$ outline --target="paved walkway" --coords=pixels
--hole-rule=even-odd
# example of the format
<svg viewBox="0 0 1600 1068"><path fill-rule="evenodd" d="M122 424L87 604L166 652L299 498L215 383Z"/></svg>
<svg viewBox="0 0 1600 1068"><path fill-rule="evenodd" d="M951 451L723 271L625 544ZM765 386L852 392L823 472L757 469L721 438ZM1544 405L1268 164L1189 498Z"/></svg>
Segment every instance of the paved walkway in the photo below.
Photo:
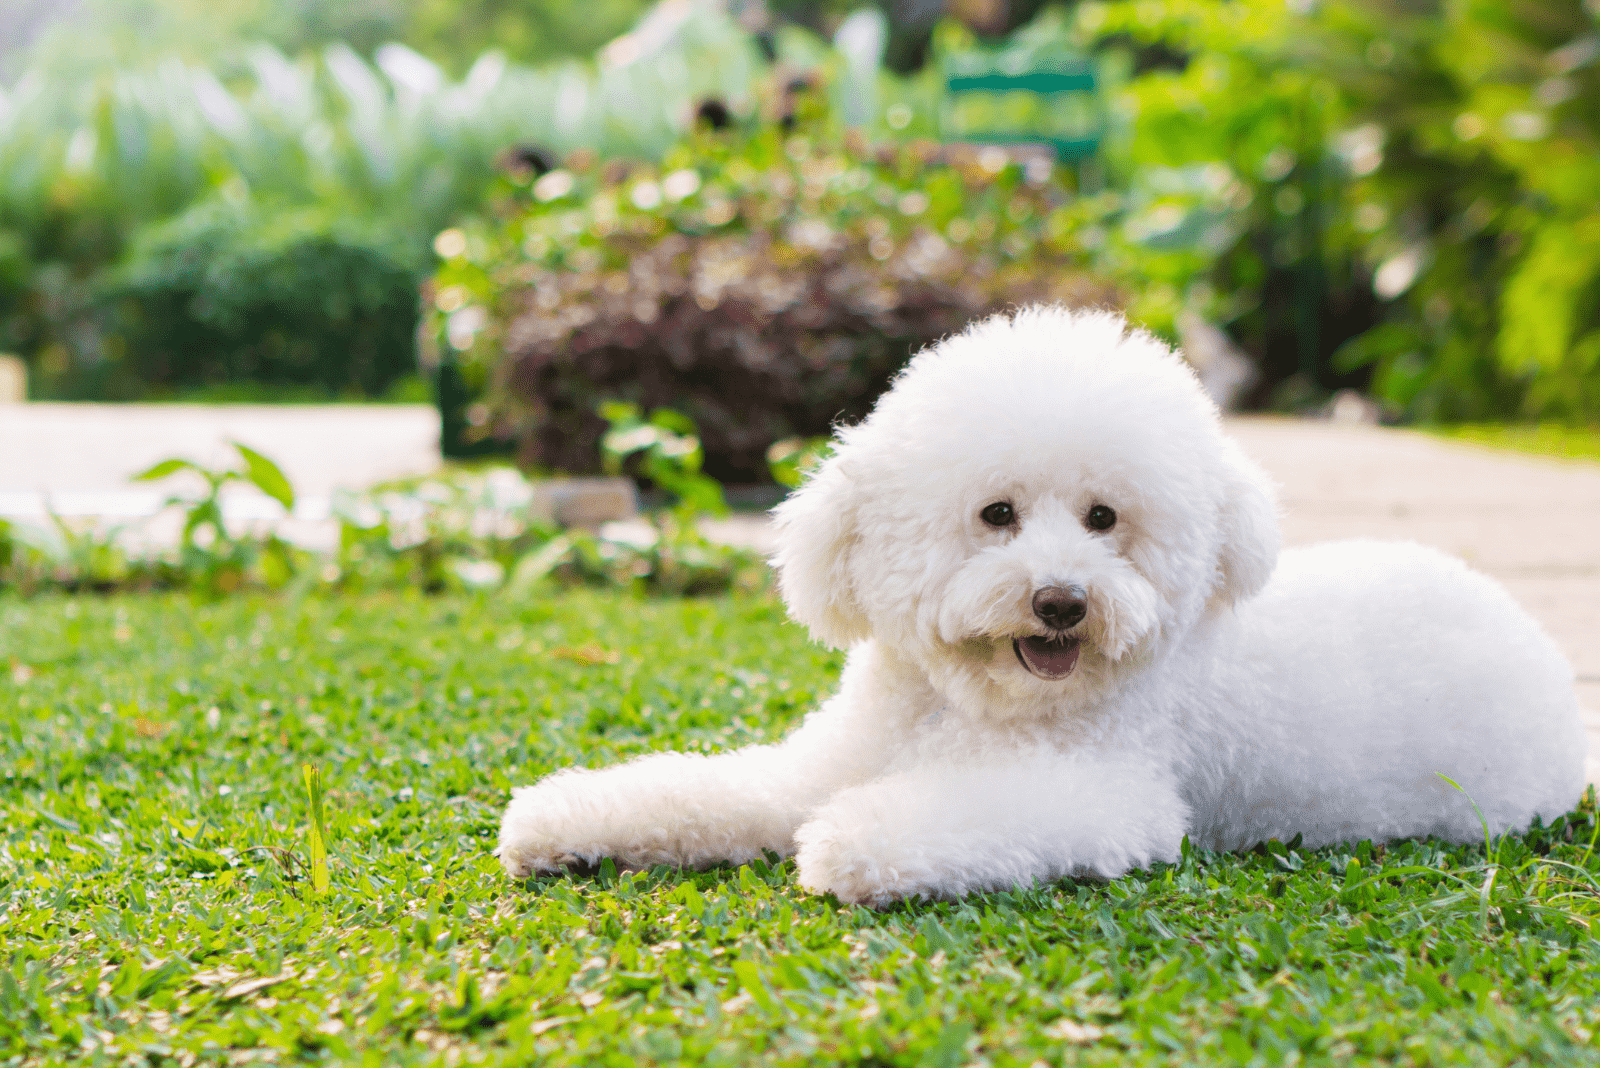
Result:
<svg viewBox="0 0 1600 1068"><path fill-rule="evenodd" d="M1358 536L1410 539L1438 546L1499 579L1548 628L1575 666L1580 700L1588 710L1592 752L1600 758L1600 465L1539 459L1447 442L1417 432L1263 417L1230 419L1230 430L1280 484L1287 545ZM214 464L228 461L227 439L242 441L278 461L303 497L324 497L337 487L358 488L383 480L426 471L438 465L436 414L427 406L225 407L58 404L0 405L0 515L37 514L40 491L48 492L58 512L139 515L158 505L161 491L130 489L126 477L174 454ZM715 531L725 538L765 548L771 533L763 517L736 517Z"/></svg>
<svg viewBox="0 0 1600 1068"><path fill-rule="evenodd" d="M239 458L227 442L238 441L276 461L294 487L298 500L293 518L283 520L281 507L249 486L235 485L225 490L224 505L229 521L271 521L286 538L322 550L336 544L337 526L329 517L333 490L360 490L380 482L431 471L440 465L438 412L430 405L333 405L299 406L28 403L0 405L0 517L46 524L49 510L63 517L90 518L112 525L126 524L124 536L130 545L168 545L178 537L180 518L172 510L149 522L183 476L159 483L130 483L130 477L174 456L214 468L239 468Z"/></svg>
<svg viewBox="0 0 1600 1068"><path fill-rule="evenodd" d="M153 405L36 403L0 406L0 493L116 493L130 491L129 477L174 455L212 466L237 466L237 458L226 442L239 441L276 461L300 494L326 494L337 488L361 489L381 481L429 471L439 465L437 411L430 405Z"/></svg>

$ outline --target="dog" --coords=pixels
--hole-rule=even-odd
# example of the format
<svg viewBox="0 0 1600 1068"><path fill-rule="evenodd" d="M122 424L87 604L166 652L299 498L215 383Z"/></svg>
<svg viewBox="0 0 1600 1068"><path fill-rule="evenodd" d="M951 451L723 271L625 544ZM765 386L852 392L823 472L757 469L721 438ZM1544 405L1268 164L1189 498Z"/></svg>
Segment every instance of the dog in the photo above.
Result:
<svg viewBox="0 0 1600 1068"><path fill-rule="evenodd" d="M821 641L850 650L838 692L781 741L717 755L651 754L605 770L566 769L512 793L497 854L514 877L612 857L624 867L697 866L793 852L802 886L869 906L1033 885L1073 875L1108 878L1180 856L1183 840L1216 851L1299 837L1305 846L1427 836L1463 843L1496 833L1569 812L1584 789L1584 741L1570 668L1550 639L1499 585L1420 544L1356 540L1281 552L1277 505L1267 477L1224 433L1218 412L1181 356L1115 314L1040 307L986 320L917 354L863 422L838 430L834 451L776 511L778 583L791 615Z"/></svg>

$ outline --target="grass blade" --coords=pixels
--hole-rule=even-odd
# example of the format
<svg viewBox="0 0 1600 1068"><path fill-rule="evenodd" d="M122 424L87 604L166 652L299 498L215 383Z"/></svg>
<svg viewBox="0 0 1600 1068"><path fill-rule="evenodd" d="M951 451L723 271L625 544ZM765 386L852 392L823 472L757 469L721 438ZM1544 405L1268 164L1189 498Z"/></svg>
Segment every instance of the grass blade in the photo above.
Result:
<svg viewBox="0 0 1600 1068"><path fill-rule="evenodd" d="M1453 779L1441 772L1437 772L1438 777L1465 796L1472 807L1480 822L1484 839L1486 861L1492 865L1498 863L1498 856L1493 843L1486 820L1480 808L1470 794Z"/></svg>
<svg viewBox="0 0 1600 1068"><path fill-rule="evenodd" d="M311 880L314 893L321 894L328 890L330 882L326 846L327 840L323 801L323 788L320 769L306 763L302 768L308 797L309 818L308 833L308 846Z"/></svg>
<svg viewBox="0 0 1600 1068"><path fill-rule="evenodd" d="M1594 853L1597 843L1600 839L1600 800L1597 800L1595 786L1591 783L1586 789L1585 795L1580 804L1587 803L1592 814L1594 826L1588 846L1579 862L1580 866L1586 867L1589 859Z"/></svg>

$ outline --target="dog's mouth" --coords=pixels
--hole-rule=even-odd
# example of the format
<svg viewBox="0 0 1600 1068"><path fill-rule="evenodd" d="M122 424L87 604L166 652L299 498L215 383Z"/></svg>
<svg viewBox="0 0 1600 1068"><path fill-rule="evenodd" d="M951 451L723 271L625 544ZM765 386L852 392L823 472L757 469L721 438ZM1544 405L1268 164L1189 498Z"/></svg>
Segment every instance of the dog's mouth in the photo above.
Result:
<svg viewBox="0 0 1600 1068"><path fill-rule="evenodd" d="M1072 673L1079 659L1081 641L1077 638L1064 635L1052 638L1037 635L1013 640L1013 647L1019 661L1030 674L1045 680L1054 681L1064 679Z"/></svg>

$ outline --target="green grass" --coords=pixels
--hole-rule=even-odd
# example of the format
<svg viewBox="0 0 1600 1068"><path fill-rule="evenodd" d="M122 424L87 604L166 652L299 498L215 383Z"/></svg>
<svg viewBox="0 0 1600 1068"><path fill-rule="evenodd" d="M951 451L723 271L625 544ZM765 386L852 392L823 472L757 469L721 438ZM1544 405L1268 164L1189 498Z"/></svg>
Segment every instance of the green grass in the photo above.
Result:
<svg viewBox="0 0 1600 1068"><path fill-rule="evenodd" d="M1577 427L1558 424L1516 424L1471 423L1428 426L1420 429L1451 439L1494 448L1570 460L1600 461L1600 427Z"/></svg>
<svg viewBox="0 0 1600 1068"><path fill-rule="evenodd" d="M1499 842L1488 892L1485 848L1416 843L1307 851L1276 844L1243 855L1200 854L1107 884L1079 881L875 913L799 892L786 861L686 874L667 870L508 882L490 855L506 788L573 761L598 764L663 746L713 749L776 737L832 687L840 657L811 646L771 600L654 601L582 592L536 602L395 596L294 601L240 598L204 605L172 596L0 603L0 1064L445 1063L633 1064L670 1062L913 1065L1393 1060L1405 1063L1599 1062L1600 948L1587 932L1595 908L1592 804L1550 828ZM310 872L308 764L320 775L330 884L318 893Z"/></svg>

